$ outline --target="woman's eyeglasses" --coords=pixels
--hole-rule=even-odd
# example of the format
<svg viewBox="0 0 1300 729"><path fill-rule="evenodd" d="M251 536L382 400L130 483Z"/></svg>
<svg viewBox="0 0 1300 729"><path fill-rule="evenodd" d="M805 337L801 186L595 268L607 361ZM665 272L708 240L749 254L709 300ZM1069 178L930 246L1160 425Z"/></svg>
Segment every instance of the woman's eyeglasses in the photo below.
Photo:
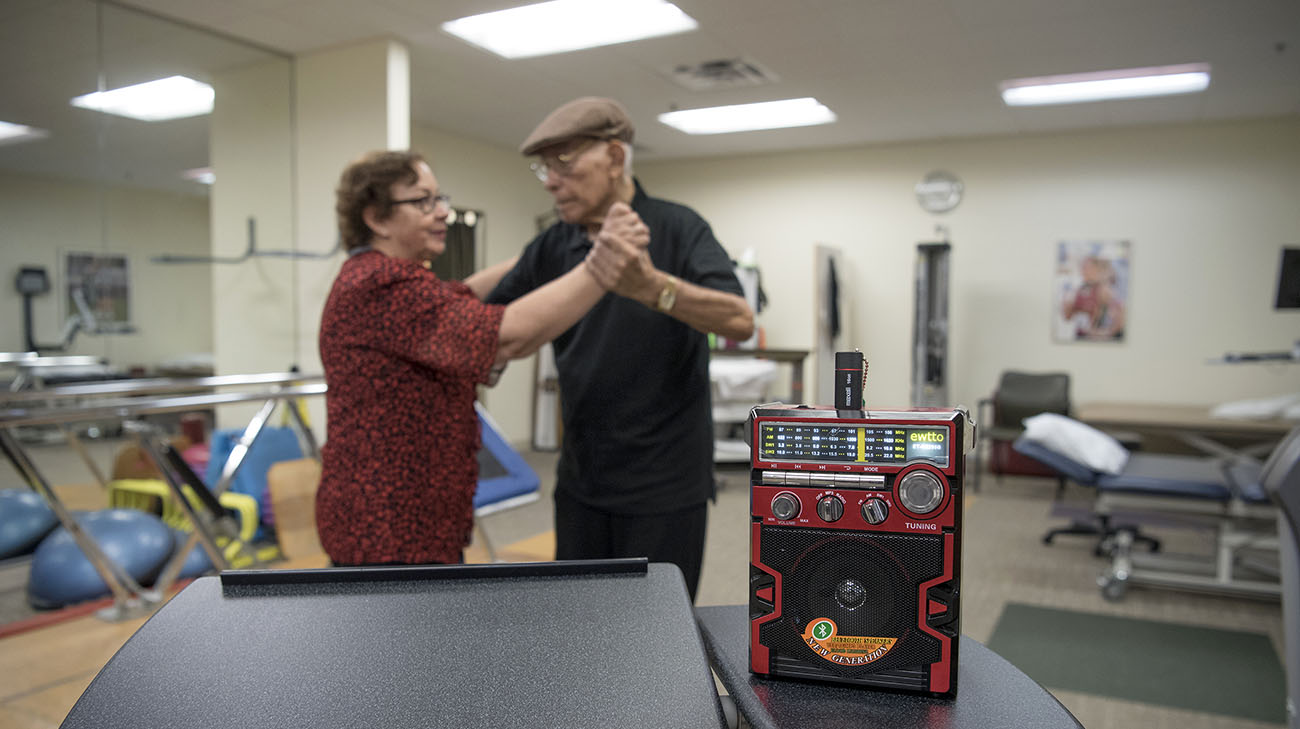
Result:
<svg viewBox="0 0 1300 729"><path fill-rule="evenodd" d="M427 214L433 212L439 204L443 205L446 209L451 210L450 196L446 194L430 195L426 195L416 198L392 201L392 205L409 204L416 206L421 212Z"/></svg>

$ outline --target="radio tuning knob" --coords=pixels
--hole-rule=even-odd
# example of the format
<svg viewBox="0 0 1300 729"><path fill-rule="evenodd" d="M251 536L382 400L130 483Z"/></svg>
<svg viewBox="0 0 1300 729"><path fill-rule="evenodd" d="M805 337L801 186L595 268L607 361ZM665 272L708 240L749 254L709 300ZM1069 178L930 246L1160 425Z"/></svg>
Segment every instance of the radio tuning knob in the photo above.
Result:
<svg viewBox="0 0 1300 729"><path fill-rule="evenodd" d="M817 512L819 517L824 521L829 523L837 521L842 517L844 508L843 503L837 498L833 496L828 496L821 499L817 505Z"/></svg>
<svg viewBox="0 0 1300 729"><path fill-rule="evenodd" d="M871 498L864 502L861 508L862 516L869 524L876 525L883 523L888 515L888 506L882 499L876 498Z"/></svg>
<svg viewBox="0 0 1300 729"><path fill-rule="evenodd" d="M800 502L796 496L787 492L782 492L773 498L771 506L773 515L776 519L784 521L793 519L798 516L800 509Z"/></svg>
<svg viewBox="0 0 1300 729"><path fill-rule="evenodd" d="M898 485L898 491L899 499L905 508L916 515L926 515L941 505L944 497L944 487L937 477L926 471L918 470L910 473L903 477Z"/></svg>

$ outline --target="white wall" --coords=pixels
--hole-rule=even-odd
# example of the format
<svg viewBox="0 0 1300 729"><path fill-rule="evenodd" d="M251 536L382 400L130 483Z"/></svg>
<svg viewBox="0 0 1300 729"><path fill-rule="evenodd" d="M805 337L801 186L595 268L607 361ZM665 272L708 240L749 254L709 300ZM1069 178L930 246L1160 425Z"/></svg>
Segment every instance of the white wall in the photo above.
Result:
<svg viewBox="0 0 1300 729"><path fill-rule="evenodd" d="M1281 247L1300 245L1300 119L1289 119L849 148L775 155L637 163L637 174L651 194L686 202L707 218L733 257L747 246L756 247L771 308L761 318L770 348L812 348L812 245L821 242L843 248L848 270L839 276L852 287L853 327L846 342L863 350L870 361L867 403L878 406L906 405L909 401L915 243L934 240L935 223L949 226L952 244L950 397L971 407L992 390L1001 369L1070 370L1075 403L1096 400L1208 403L1300 391L1300 365L1209 366L1206 361L1227 351L1288 349L1300 336L1300 312L1272 310ZM1051 340L1053 253L1062 239L1128 239L1133 242L1129 321L1124 343L1057 343ZM943 217L924 213L916 203L912 188L929 170L948 169L965 181L966 197L957 209Z"/></svg>
<svg viewBox="0 0 1300 729"><path fill-rule="evenodd" d="M454 206L484 212L480 235L484 236L484 265L490 265L517 255L536 234L535 217L552 209L551 199L528 167L529 160L515 150L498 147L424 126L412 128L412 146L429 160L442 189L452 195ZM507 440L519 445L531 441L531 421L535 356L510 363L501 380L494 388L481 390L482 400L502 429Z"/></svg>
<svg viewBox="0 0 1300 729"><path fill-rule="evenodd" d="M162 254L201 255L208 254L208 202L206 198L118 186L100 185L0 172L0 298L0 351L22 351L25 347L22 322L22 298L12 285L17 271L23 264L46 267L52 286L51 292L34 300L34 327L37 343L55 343L66 318L63 254L67 252L101 252L127 255L129 268L131 320L137 330L135 334L106 336L78 335L68 353L107 357L113 365L150 367L179 356L212 353L212 289L205 267L154 264L149 259Z"/></svg>
<svg viewBox="0 0 1300 729"><path fill-rule="evenodd" d="M733 256L751 244L758 251L771 308L761 317L771 348L811 348L813 243L843 247L847 265L840 278L855 283L852 341L871 359L868 402L878 405L906 404L909 388L914 243L932 239L935 222L950 226L953 244L951 399L971 405L989 392L1004 367L1071 370L1076 402L1104 399L1206 403L1300 390L1300 365L1210 366L1205 361L1228 350L1283 350L1300 337L1300 312L1272 310L1280 247L1300 246L1300 121L1293 119L849 148L777 155L680 161L637 160L637 174L652 194L686 202L706 216ZM45 265L61 285L59 252L70 249L120 251L130 255L137 336L77 339L76 352L105 355L120 364L147 364L186 353L212 351L212 270L204 266L163 266L147 262L153 254L208 254L208 213L205 199L123 188L105 188L106 244L100 236L99 188L77 183L0 174L0 260L4 260L0 350L21 349L21 298L12 290L12 276L21 263ZM551 204L517 152L418 125L412 129L412 146L431 158L436 174L457 205L485 212L487 264L516 254L534 233L534 218ZM1054 344L1050 337L1052 257L1057 241L1068 238L1127 238L1134 242L1128 336L1123 344ZM516 362L485 399L511 442L529 441L533 362ZM911 189L927 171L949 168L966 182L967 197L953 213L937 217L922 212ZM52 293L36 306L39 338L53 339L65 315ZM293 354L290 341L275 336L242 340L240 347L277 353L272 370ZM303 342L313 342L325 286L312 300L302 300ZM306 202L300 215L332 220L332 198ZM257 277L268 290L291 285L292 275ZM238 252L244 243L240 234L218 253ZM327 247L333 240L302 243L302 249ZM251 312L232 325L248 332Z"/></svg>
<svg viewBox="0 0 1300 729"><path fill-rule="evenodd" d="M293 69L280 60L232 70L216 80L218 101L213 111L210 138L212 164L217 175L212 208L212 251L217 256L241 255L247 248L247 219L252 215L258 222L257 251L325 252L335 247L338 238L334 212L334 187L345 164L369 150L406 147L409 142L409 86L404 45L381 39L298 56ZM287 370L293 364L310 373L321 371L317 342L320 313L343 257L340 252L327 259L260 256L234 265L215 264L211 269L217 298L215 334L217 369L223 374ZM255 405L227 407L217 414L223 428L246 423ZM309 421L322 425L326 418L323 397L308 400Z"/></svg>
<svg viewBox="0 0 1300 729"><path fill-rule="evenodd" d="M338 238L337 219L334 211L335 187L346 164L373 150L406 148L410 145L409 62L407 47L395 40L378 39L298 56L296 60L295 111L297 152L294 159L297 201L296 233L301 251L328 249ZM326 261L298 261L298 275L298 360L305 370L321 372L317 335L321 311L344 256L340 255ZM323 398L313 400L323 422Z"/></svg>
<svg viewBox="0 0 1300 729"><path fill-rule="evenodd" d="M213 267L217 279L225 350L218 359L224 373L280 370L297 360L305 371L320 371L317 343L320 313L344 255L339 254L327 260L293 262L286 259L259 259L230 267ZM528 160L514 151L424 126L411 127L411 147L429 159L442 188L452 195L455 206L479 211L485 266L517 255L536 232L534 218L550 209L550 198L528 168ZM230 134L243 142L228 150L212 150L225 167L260 170L247 186L233 186L218 202L244 206L214 222L217 255L238 255L246 245L243 222L247 210L260 210L270 223L266 230L287 230L287 221L273 214L277 204L286 212L288 182L277 176L288 167L288 150L248 143L264 136L251 133L258 128L281 134L280 108L270 103L250 103L260 94L273 93L279 82L279 74L272 68L266 77L243 75L234 79L251 98L247 107L258 110L258 115L214 116L214 130L225 131L228 124L239 124ZM299 161L314 167L300 172L299 250L326 251L337 239L332 190L347 162L378 146L332 144L336 156L328 170L320 158ZM510 441L521 444L530 441L534 361L530 358L512 363L496 387L482 390L482 398ZM292 335L294 286L298 287L299 344L295 352ZM247 419L250 408L229 408L222 412L232 425ZM283 248L289 246L273 232L262 236L259 248ZM311 400L312 424L324 423L323 399Z"/></svg>
<svg viewBox="0 0 1300 729"><path fill-rule="evenodd" d="M320 371L317 344L320 313L344 256L339 254L325 261L293 261L271 258L211 269L219 284L219 369L228 373L279 370L296 360L305 371ZM411 127L411 147L429 159L441 186L453 196L455 206L480 211L486 265L517 255L535 233L534 217L550 209L550 199L517 152L427 127ZM258 248L288 248L288 220L274 214L277 206L286 214L288 149L250 143L264 138L268 128L276 138L282 134L282 108L270 102L282 76L272 67L261 78L249 71L229 80L250 96L244 113L227 116L214 113L214 140L224 139L224 131L239 143L227 149L213 145L217 169L238 167L251 182L219 190L218 204L236 209L213 220L215 254L236 256L246 247L244 216L259 209L263 218ZM316 143L332 149L332 160L299 156L298 248L305 251L327 250L337 240L333 188L347 161L384 145L378 141L372 144ZM533 358L512 363L496 388L483 391L483 399L511 442L527 443L531 436ZM311 420L323 438L323 399L311 400ZM227 408L229 425L247 420L247 409ZM293 305L297 300L299 344L293 347ZM263 94L271 94L263 104L253 103ZM327 135L336 120L316 135Z"/></svg>
<svg viewBox="0 0 1300 729"><path fill-rule="evenodd" d="M247 253L250 242L249 220L253 220L255 244L257 251L282 251L295 248L293 220L293 135L291 110L292 86L289 64L280 59L229 70L212 79L218 100L211 117L209 137L209 161L216 175L211 201L211 257L239 260ZM203 267L211 279L217 300L213 315L216 369L222 375L285 371L300 360L294 345L294 296L297 272L293 260L277 257L253 257L234 262L212 263ZM257 406L221 409L222 425L233 427ZM330 245L322 240L317 248L326 250Z"/></svg>

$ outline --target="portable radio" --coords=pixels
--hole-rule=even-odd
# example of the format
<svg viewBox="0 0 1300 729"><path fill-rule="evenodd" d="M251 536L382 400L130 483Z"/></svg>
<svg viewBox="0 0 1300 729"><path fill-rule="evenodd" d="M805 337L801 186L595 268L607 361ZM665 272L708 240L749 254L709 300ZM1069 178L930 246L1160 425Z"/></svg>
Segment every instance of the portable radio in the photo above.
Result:
<svg viewBox="0 0 1300 729"><path fill-rule="evenodd" d="M973 424L962 409L856 410L775 404L754 407L747 424L751 447L750 659L753 673L921 692L942 696L955 696L960 622L961 526L965 455L973 443ZM838 405L851 404L854 398L836 398Z"/></svg>

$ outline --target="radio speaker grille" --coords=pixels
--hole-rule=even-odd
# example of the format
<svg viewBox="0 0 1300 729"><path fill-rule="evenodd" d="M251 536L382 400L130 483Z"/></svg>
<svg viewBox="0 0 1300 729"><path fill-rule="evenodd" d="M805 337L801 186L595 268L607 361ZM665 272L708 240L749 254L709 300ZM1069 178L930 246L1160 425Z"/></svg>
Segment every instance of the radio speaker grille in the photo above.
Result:
<svg viewBox="0 0 1300 729"><path fill-rule="evenodd" d="M918 629L919 584L943 575L944 536L883 533L846 532L839 530L763 526L760 536L760 562L782 573L782 617L760 627L759 642L786 658L801 661L807 666L845 677L932 664L941 658L940 641ZM808 622L819 617L834 619L841 635L897 638L897 645L877 661L861 666L843 666L822 659L805 644L801 636Z"/></svg>

